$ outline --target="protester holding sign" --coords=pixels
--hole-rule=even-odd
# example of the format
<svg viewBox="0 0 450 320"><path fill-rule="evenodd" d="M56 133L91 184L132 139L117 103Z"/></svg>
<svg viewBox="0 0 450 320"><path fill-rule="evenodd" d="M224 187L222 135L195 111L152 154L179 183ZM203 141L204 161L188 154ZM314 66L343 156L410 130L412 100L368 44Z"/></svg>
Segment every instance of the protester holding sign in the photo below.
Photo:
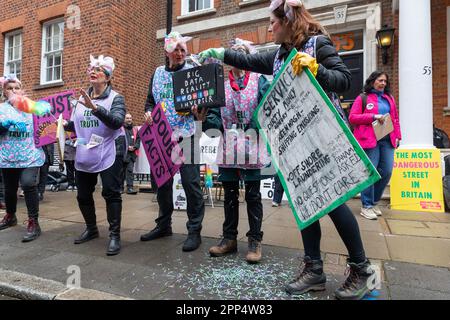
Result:
<svg viewBox="0 0 450 320"><path fill-rule="evenodd" d="M269 84L265 77L259 74L234 68L229 73L228 80L225 85L226 106L221 111L223 133L221 146L217 163L219 167L219 179L222 183L225 195L224 206L225 220L223 224L223 238L217 246L213 246L209 250L210 255L214 257L220 257L237 251L237 242L239 215L239 192L241 179L245 182L245 199L247 203L247 210L250 230L247 234L248 240L248 249L246 260L250 263L256 263L260 261L262 256L261 244L263 236L261 229L263 217L263 209L260 190L261 180L268 178L261 175L261 169L271 163L264 144L260 145L256 125L252 119L256 109ZM231 49L245 54L256 53L250 42L238 38L233 41Z"/></svg>
<svg viewBox="0 0 450 320"><path fill-rule="evenodd" d="M390 87L389 78L387 74L379 71L374 71L366 81L364 88L364 93L357 98L352 107L349 118L351 124L354 125L354 135L380 174L382 179L361 193L362 208L360 214L364 217L371 220L377 220L377 216L383 215L377 204L378 204L391 177L394 163L394 152L398 145L401 138L401 133L399 119L394 98L391 94ZM393 131L389 134L377 141L374 131L373 122L378 121L382 126L386 115L390 115L390 119L393 125Z"/></svg>
<svg viewBox="0 0 450 320"><path fill-rule="evenodd" d="M91 56L91 61L88 71L89 80L91 85L87 92L81 89L81 98L75 109L70 122L66 123L65 130L75 132L77 136L75 166L77 173L77 180L78 192L77 196L78 204L87 226L86 230L75 240L75 244L81 244L99 237L96 221L95 205L93 196L99 173L102 180L102 195L106 202L107 219L109 224L110 240L106 254L110 256L119 254L121 249L120 233L122 206L122 200L120 190L121 182L122 158L116 156L115 139L124 134L121 128L123 124L126 112L124 97L112 89L111 80L115 66L112 58L100 56L96 59Z"/></svg>
<svg viewBox="0 0 450 320"><path fill-rule="evenodd" d="M274 42L281 45L277 51L251 55L241 54L232 50L221 48L209 49L200 53L201 59L212 57L224 60L225 63L238 68L276 76L281 70L285 60L289 55L292 49L296 48L299 52L292 62L295 72L301 72L302 68L307 67L327 93L339 113L343 115L337 96L334 92L345 92L349 88L351 80L351 74L337 53L326 31L312 16L306 9L301 0L272 0L270 7L271 12L269 31L273 33ZM348 207L345 203L332 211L329 215L343 240L349 253L349 275L343 286L335 292L337 299L361 299L369 290L366 282L372 274L370 263L366 258L357 221ZM311 291L325 290L326 277L324 273L320 250L321 229L318 221L301 231L305 250L304 267L299 275L293 282L286 286L286 292L293 294L301 294Z"/></svg>
<svg viewBox="0 0 450 320"><path fill-rule="evenodd" d="M182 249L187 252L195 250L201 245L201 230L205 210L203 196L200 184L200 169L198 163L200 153L198 149L200 136L197 137L195 120L204 121L208 119L218 117L218 109L209 111L205 108L199 112L195 106L191 113L178 114L175 109L172 74L180 70L184 70L194 67L186 62L187 47L185 43L192 38L182 36L175 31L165 37L165 51L169 62L168 66L159 66L150 80L149 90L145 106L145 120L149 125L153 125L152 111L158 104L162 105L171 128L175 139L177 138L186 160L180 169L182 184L187 196L187 213L188 217L187 228L189 233ZM141 241L149 241L159 238L172 235L171 219L174 208L173 203L173 178L157 189L157 198L160 209L159 216L156 220L157 226L151 231L141 236Z"/></svg>
<svg viewBox="0 0 450 320"><path fill-rule="evenodd" d="M45 156L42 148L36 148L33 137L34 128L32 115L19 110L10 103L10 97L23 95L21 83L14 74L6 77L0 78L0 84L3 90L3 95L6 101L0 105L0 167L2 170L5 193L6 214L0 224L0 230L6 229L17 224L16 209L17 211L17 194L19 182L24 192L25 200L28 212L28 220L27 233L23 238L22 242L29 242L34 240L41 235L41 231L38 221L39 211L38 190L39 168L44 164Z"/></svg>

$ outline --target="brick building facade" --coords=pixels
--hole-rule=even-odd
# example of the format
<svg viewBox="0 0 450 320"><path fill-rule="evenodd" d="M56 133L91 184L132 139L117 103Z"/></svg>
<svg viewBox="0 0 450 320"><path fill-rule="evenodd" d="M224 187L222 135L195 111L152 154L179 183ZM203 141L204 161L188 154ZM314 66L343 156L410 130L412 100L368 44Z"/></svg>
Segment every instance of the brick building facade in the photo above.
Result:
<svg viewBox="0 0 450 320"><path fill-rule="evenodd" d="M6 73L16 59L9 60L7 46L11 49L20 40L17 34L21 35L21 76L27 93L34 98L43 97L54 93L87 85L86 68L89 61L89 54L104 54L114 57L117 68L113 81L115 88L125 96L128 109L138 118L142 120L142 111L150 75L158 65L164 64L163 38L166 31L166 1L144 0L127 1L117 0L88 1L84 0L47 0L41 1L7 0L0 3L0 31L2 38L0 45L0 73ZM394 95L398 101L399 94L398 55L399 48L398 13L396 0L304 0L305 4L319 21L327 28L346 63L351 67L354 77L353 89L342 97L348 105L361 88L364 80L374 69L383 69L391 75ZM268 22L268 0L173 0L173 29L195 38L189 44L189 50L195 53L210 47L227 46L230 39L237 37L253 41L260 50L274 50L271 34L267 32ZM449 52L447 46L450 36L450 0L431 0L432 15L434 124L450 133L450 117ZM61 80L48 84L42 78L44 48L42 44L46 25L56 20L65 21ZM388 63L383 65L380 50L376 47L375 33L384 25L394 26L397 30L393 47L389 51ZM80 28L69 28L74 14L69 8L75 4L80 10ZM336 23L334 8L347 5L345 23ZM60 60L52 60L55 65Z"/></svg>
<svg viewBox="0 0 450 320"><path fill-rule="evenodd" d="M161 1L137 0L130 1L114 0L91 1L87 0L32 0L8 0L0 2L0 31L2 38L0 45L0 74L12 71L20 71L20 76L27 94L35 99L71 89L88 86L88 78L86 72L89 62L89 54L96 56L101 54L114 57L116 67L113 80L113 87L125 96L127 108L137 117L142 117L144 103L146 97L149 78L156 66L153 56L157 41L155 37L156 26L161 24L161 12L166 9L154 10ZM51 35L51 45L43 44L43 37ZM62 30L58 23L65 23Z"/></svg>
<svg viewBox="0 0 450 320"><path fill-rule="evenodd" d="M398 44L399 30L398 2L394 0L304 0L305 5L333 36L334 44L340 47L342 56L354 74L353 90L345 94L343 98L348 104L354 99L368 75L376 69L382 69L391 75L393 93L397 100L399 96ZM230 39L237 37L253 41L262 50L271 49L271 34L267 32L268 22L268 0L174 0L173 9L173 29L195 38L189 45L189 49L195 53L210 47L227 46ZM433 72L433 98L434 122L436 126L442 128L450 134L450 105L449 101L450 91L448 76L450 69L448 64L449 56L447 46L450 36L450 0L430 0L432 13ZM397 29L394 44L389 50L388 64L383 65L381 52L376 45L375 33L384 25L392 26ZM347 5L346 21L342 23L335 23L334 8ZM158 50L162 50L162 38L165 33L165 24L161 23L157 30ZM416 46L420 50L421 43ZM164 63L161 58L158 63Z"/></svg>

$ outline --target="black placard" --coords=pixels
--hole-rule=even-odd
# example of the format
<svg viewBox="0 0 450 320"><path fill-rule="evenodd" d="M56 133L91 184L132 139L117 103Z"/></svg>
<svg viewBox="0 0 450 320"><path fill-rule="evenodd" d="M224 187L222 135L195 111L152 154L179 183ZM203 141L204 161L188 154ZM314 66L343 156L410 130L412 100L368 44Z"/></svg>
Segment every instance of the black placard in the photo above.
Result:
<svg viewBox="0 0 450 320"><path fill-rule="evenodd" d="M212 108L217 107L223 107L225 103L224 77L223 66L219 64L210 64L202 66L196 67L189 69L176 72L173 76L173 85L175 105L176 111L189 111L196 104L199 108L206 107Z"/></svg>

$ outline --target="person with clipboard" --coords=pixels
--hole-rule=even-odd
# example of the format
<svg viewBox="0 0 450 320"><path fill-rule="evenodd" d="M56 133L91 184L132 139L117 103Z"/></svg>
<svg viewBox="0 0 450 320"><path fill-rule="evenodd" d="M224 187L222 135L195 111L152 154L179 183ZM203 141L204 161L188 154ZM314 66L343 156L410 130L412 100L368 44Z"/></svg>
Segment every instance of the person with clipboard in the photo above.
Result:
<svg viewBox="0 0 450 320"><path fill-rule="evenodd" d="M382 179L361 193L362 208L360 214L364 217L371 220L377 220L377 216L381 216L382 213L377 204L380 200L392 174L394 159L394 152L398 145L401 138L400 124L395 101L390 90L389 78L387 74L379 71L374 71L366 81L364 88L364 93L359 96L355 101L351 110L349 118L350 123L354 126L354 135L380 174Z"/></svg>

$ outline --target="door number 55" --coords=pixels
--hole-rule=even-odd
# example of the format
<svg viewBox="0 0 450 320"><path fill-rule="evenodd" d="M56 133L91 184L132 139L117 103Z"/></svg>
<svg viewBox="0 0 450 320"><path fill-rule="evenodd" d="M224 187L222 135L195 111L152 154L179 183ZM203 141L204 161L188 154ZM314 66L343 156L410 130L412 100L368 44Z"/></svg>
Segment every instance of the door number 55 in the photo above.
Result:
<svg viewBox="0 0 450 320"><path fill-rule="evenodd" d="M432 73L432 67L430 66L424 66L423 71L423 75L431 75Z"/></svg>

